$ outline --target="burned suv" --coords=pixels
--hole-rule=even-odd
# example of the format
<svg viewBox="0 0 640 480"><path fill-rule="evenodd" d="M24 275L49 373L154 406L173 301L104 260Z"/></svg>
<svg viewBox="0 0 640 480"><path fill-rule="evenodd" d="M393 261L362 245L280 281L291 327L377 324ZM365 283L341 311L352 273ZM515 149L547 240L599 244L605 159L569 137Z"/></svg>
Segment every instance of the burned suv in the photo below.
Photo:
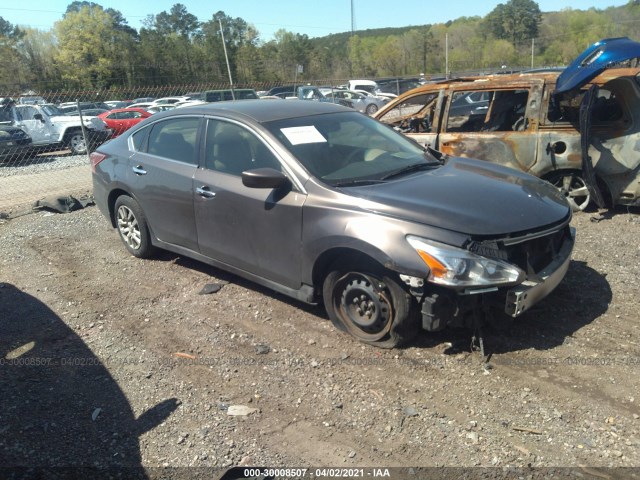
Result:
<svg viewBox="0 0 640 480"><path fill-rule="evenodd" d="M606 204L640 205L640 154L636 148L640 135L640 68L631 68L640 54L640 44L626 38L604 39L590 47L564 70L454 79L427 85L411 90L388 104L374 116L379 120L393 127L422 144L428 145L450 155L477 158L497 163L538 176L556 185L565 195L574 210L584 210L591 201L602 207Z"/></svg>

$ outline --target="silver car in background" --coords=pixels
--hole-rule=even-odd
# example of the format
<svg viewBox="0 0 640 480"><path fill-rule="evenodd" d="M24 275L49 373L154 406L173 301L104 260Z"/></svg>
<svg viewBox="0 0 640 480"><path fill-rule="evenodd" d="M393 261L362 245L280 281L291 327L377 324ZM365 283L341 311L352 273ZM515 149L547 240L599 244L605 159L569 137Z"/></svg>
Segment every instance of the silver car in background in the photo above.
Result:
<svg viewBox="0 0 640 480"><path fill-rule="evenodd" d="M351 107L360 112L372 115L376 112L389 101L389 98L379 97L372 94L363 93L349 90L332 89L323 92L326 97L347 101Z"/></svg>

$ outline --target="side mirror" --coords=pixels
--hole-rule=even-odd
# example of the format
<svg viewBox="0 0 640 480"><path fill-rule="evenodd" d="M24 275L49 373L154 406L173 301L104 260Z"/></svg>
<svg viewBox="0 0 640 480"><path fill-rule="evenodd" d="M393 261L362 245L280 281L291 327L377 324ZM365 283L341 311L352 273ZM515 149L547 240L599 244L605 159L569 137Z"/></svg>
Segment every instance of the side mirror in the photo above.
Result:
<svg viewBox="0 0 640 480"><path fill-rule="evenodd" d="M289 184L289 179L281 172L272 168L258 168L256 169L249 170L242 172L242 181L245 186L249 188L264 188L277 189Z"/></svg>
<svg viewBox="0 0 640 480"><path fill-rule="evenodd" d="M38 120L43 123L45 123L45 121L41 113L36 113L33 118L36 120Z"/></svg>

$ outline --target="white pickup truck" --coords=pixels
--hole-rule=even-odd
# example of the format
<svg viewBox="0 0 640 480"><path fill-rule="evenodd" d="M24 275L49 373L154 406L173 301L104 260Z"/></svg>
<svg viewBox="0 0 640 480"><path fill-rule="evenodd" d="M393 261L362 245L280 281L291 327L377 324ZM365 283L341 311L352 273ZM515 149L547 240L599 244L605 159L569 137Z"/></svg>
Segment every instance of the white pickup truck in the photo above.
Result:
<svg viewBox="0 0 640 480"><path fill-rule="evenodd" d="M38 148L68 148L75 154L87 154L87 147L83 136L80 116L67 116L53 104L38 104L28 105L12 104L4 107L3 118L10 120L13 125L22 129L32 138L32 146ZM111 136L112 132L100 118L95 117L83 116L83 120L89 144L89 151L105 141Z"/></svg>

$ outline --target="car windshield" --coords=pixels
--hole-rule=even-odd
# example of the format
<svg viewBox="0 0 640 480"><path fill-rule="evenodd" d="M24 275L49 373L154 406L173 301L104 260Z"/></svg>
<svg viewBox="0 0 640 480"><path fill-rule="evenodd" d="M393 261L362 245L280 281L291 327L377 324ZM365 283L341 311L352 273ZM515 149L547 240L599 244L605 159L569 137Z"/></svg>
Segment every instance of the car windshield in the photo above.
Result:
<svg viewBox="0 0 640 480"><path fill-rule="evenodd" d="M42 108L45 113L50 116L63 116L66 114L57 107L53 105L43 105Z"/></svg>
<svg viewBox="0 0 640 480"><path fill-rule="evenodd" d="M400 175L440 164L417 144L375 120L355 112L345 112L294 118L270 122L264 124L293 154L310 173L329 185L336 186L345 186L380 182Z"/></svg>

